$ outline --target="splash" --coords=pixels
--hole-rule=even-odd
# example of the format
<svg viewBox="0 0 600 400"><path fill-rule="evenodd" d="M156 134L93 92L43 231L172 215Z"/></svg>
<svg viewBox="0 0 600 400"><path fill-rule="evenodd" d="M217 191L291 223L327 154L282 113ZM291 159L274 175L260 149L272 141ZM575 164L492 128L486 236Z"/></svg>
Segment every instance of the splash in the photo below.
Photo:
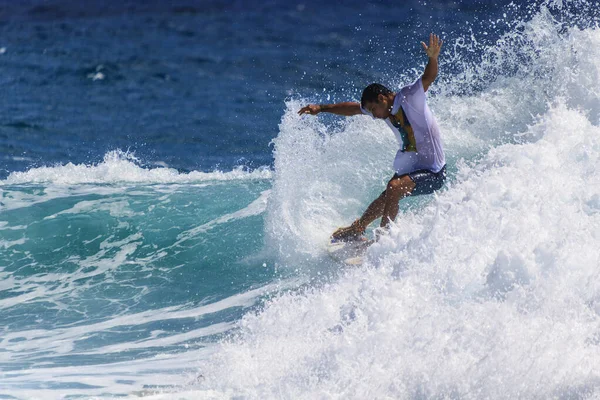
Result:
<svg viewBox="0 0 600 400"><path fill-rule="evenodd" d="M600 380L597 369L600 356L600 172L600 94L595 83L600 75L600 31L595 24L580 24L571 7L557 2L546 3L497 43L487 49L483 59L489 63L463 65L455 83L443 83L431 103L444 131L454 181L443 191L404 208L388 236L370 248L366 267L346 272L330 284L282 295L272 300L260 313L245 315L238 334L226 342L200 369L206 394L250 398L489 398L599 398ZM353 220L382 187L395 149L393 139L378 122L358 117L345 120L335 132L317 120L295 116L299 102L289 102L275 144L275 174L266 227L268 237L290 264L303 257L318 261L319 246L334 226Z"/></svg>
<svg viewBox="0 0 600 400"><path fill-rule="evenodd" d="M263 167L253 170L247 170L242 167L238 167L228 172L217 171L211 172L194 171L187 173L183 173L171 168L145 168L140 166L140 160L136 158L134 154L117 150L106 153L101 163L91 165L70 163L58 166L33 168L24 172L14 172L9 175L6 180L0 182L3 185L49 183L62 185L132 183L158 184L179 183L188 183L212 181L251 180L271 179L272 173L268 167Z"/></svg>
<svg viewBox="0 0 600 400"><path fill-rule="evenodd" d="M461 54L478 51L476 38L459 38L447 57L454 65L454 73L442 76L429 100L442 131L449 168L453 173L458 160L477 160L493 148L506 143L515 144L537 142L541 136L528 128L558 104L583 112L592 124L600 124L600 90L596 84L600 79L600 36L596 27L585 17L585 30L574 23L581 20L573 17L570 22L572 27L567 27L566 6L545 4L533 15L530 7L525 9L525 15L532 15L529 20L512 22L513 29L482 51L479 57ZM385 187L385 183L393 174L391 165L397 146L385 124L359 116L342 120L339 125L329 126L314 117L299 117L296 112L304 102L288 100L286 112L280 125L280 135L274 140L275 170L273 190L266 228L269 242L280 251L285 259L297 261L319 255L322 244L336 227L345 226L362 213L366 207ZM422 204L426 199L412 199L402 202L408 206ZM416 76L401 75L404 83L412 81ZM510 6L521 12L520 7Z"/></svg>
<svg viewBox="0 0 600 400"><path fill-rule="evenodd" d="M332 392L344 398L410 398L455 396L461 398L552 397L598 395L597 361L600 357L600 278L599 273L600 199L600 129L589 122L584 113L561 105L554 107L524 134L540 138L534 143L500 145L472 166L462 162L454 185L424 208L404 213L393 228L391 235L372 247L368 254L369 267L349 272L333 284L294 295L284 295L271 302L261 314L245 316L239 336L226 343L203 371L208 387L253 398L316 398Z"/></svg>

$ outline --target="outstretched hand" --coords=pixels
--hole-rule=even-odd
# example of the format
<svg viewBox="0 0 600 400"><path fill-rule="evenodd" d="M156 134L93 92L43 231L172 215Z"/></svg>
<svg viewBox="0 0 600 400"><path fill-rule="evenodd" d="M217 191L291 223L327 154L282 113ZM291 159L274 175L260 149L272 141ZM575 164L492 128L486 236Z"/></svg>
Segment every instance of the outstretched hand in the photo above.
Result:
<svg viewBox="0 0 600 400"><path fill-rule="evenodd" d="M311 104L306 106L299 110L298 114L301 115L305 114L316 115L320 113L322 108L318 105Z"/></svg>
<svg viewBox="0 0 600 400"><path fill-rule="evenodd" d="M433 58L437 59L439 55L443 42L438 36L432 33L430 35L429 42L429 46L428 46L423 42L421 42L422 46L423 46L424 50L429 58Z"/></svg>

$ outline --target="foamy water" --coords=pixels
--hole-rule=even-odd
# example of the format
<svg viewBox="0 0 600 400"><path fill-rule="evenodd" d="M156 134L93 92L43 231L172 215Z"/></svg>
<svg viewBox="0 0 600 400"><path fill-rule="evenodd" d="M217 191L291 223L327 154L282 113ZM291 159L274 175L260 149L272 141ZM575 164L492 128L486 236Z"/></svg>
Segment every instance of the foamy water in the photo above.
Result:
<svg viewBox="0 0 600 400"><path fill-rule="evenodd" d="M265 167L250 171L240 167L228 172L219 171L209 172L194 171L187 173L182 173L174 169L166 167L162 168L144 168L139 165L140 160L130 153L119 150L115 150L106 154L102 162L95 165L69 163L65 165L33 168L23 172L13 172L1 183L4 185L46 183L65 185L70 185L98 183L114 184L123 183L147 183L151 184L170 183L191 183L207 181L221 181L245 179L271 179L271 171Z"/></svg>
<svg viewBox="0 0 600 400"><path fill-rule="evenodd" d="M456 170L446 191L418 200L400 214L390 234L368 250L367 263L326 285L273 299L261 313L245 315L238 335L225 343L200 368L207 391L196 393L199 397L290 398L600 398L600 143L598 82L600 77L600 31L596 28L564 30L544 7L530 20L487 52L497 55L531 51L530 62L510 76L498 75L484 90L468 95L451 94L458 89L449 85L430 101L445 134L446 148ZM319 260L319 245L335 227L349 222L359 214L383 186L394 151L393 137L379 123L359 117L350 119L340 131L330 136L317 120L294 115L300 103L290 101L276 144L276 171L267 222L267 236L287 260ZM468 69L458 78L489 79L489 72L502 73L498 65L486 68L484 64ZM518 42L531 46L514 49L511 45Z"/></svg>
<svg viewBox="0 0 600 400"><path fill-rule="evenodd" d="M332 230L355 219L386 185L397 143L385 123L358 116L330 124L326 119L296 115L305 100L289 99L274 142L275 168L185 173L173 169L146 167L131 154L115 151L96 164L66 164L11 173L0 185L0 248L2 255L0 312L6 322L1 339L0 395L28 398L142 396L150 398L263 399L583 398L600 399L600 71L600 32L596 23L559 2L551 2L507 23L513 28L496 43L484 45L469 37L448 38L440 78L430 92L430 104L443 131L450 175L446 188L435 195L405 199L391 233L367 250L365 265L353 269L336 265L326 256L325 245ZM400 73L392 78L400 84L414 80L418 72Z"/></svg>
<svg viewBox="0 0 600 400"><path fill-rule="evenodd" d="M224 231L245 234L248 221L261 221L269 194L270 169L182 173L172 169L143 167L131 154L116 151L107 154L97 165L68 165L34 168L22 173L12 173L1 183L0 262L0 312L5 323L0 341L4 350L0 356L0 395L21 398L61 398L65 396L99 396L172 389L195 382L198 360L207 357L216 342L235 327L235 321L271 292L301 285L300 278L272 279L272 265L255 270L244 259L260 245L250 241L240 245L233 236L230 243L221 239ZM238 249L227 256L222 255L220 245ZM229 197L228 202L219 201L220 195Z"/></svg>

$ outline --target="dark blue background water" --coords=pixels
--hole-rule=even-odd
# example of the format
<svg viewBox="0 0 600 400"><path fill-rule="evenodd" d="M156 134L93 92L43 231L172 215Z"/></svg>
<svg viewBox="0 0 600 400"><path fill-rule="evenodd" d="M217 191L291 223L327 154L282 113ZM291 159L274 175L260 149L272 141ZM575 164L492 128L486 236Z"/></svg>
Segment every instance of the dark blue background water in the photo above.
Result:
<svg viewBox="0 0 600 400"><path fill-rule="evenodd" d="M477 28L505 12L502 2L472 1L340 2L298 1L245 2L241 1L40 1L0 2L0 59L2 95L0 105L0 177L35 166L100 162L105 153L116 148L133 151L146 165L157 163L184 170L228 170L237 165L253 167L272 164L270 141L277 133L286 98L298 95L320 101L339 101L358 98L363 87L374 80L386 83L404 68L419 68L425 62L419 43L433 30L447 37L476 28L479 40L490 39Z"/></svg>
<svg viewBox="0 0 600 400"><path fill-rule="evenodd" d="M381 372L390 373L390 381L416 386L414 398L425 397L439 388L448 396L502 397L507 388L537 394L542 386L561 398L560 387L596 387L597 327L596 284L598 194L596 129L600 116L600 101L592 83L597 81L597 55L599 9L595 1L569 3L581 12L560 11L560 1L549 7L509 1L244 1L0 1L0 372L0 398L130 395L147 388L201 384L228 393L235 387L249 398L285 397L286 384L310 385L288 398L311 397L314 382L329 394L345 390L357 397L410 397L387 391ZM407 272L408 279L377 267L345 271L324 252L332 229L354 219L383 188L397 144L381 121L328 115L297 117L294 110L307 102L357 101L364 86L375 81L395 87L420 74L427 60L419 44L432 30L446 39L438 81L427 94L445 138L450 184L438 195L403 199L397 229L412 226L379 247L382 263ZM472 295L499 287L518 290L521 275L535 282L522 292L525 304ZM362 313L367 319L362 332L347 324ZM369 395L361 396L348 382L366 384ZM397 362L409 365L410 375L399 372ZM539 271L549 271L538 287L535 283ZM355 366L357 374L344 375L345 366ZM571 316L574 305L582 310L579 319ZM429 366L413 375L413 365ZM413 316L398 310L407 303ZM447 387L438 372L448 372ZM463 363L474 363L460 375ZM572 25L589 26L579 32Z"/></svg>

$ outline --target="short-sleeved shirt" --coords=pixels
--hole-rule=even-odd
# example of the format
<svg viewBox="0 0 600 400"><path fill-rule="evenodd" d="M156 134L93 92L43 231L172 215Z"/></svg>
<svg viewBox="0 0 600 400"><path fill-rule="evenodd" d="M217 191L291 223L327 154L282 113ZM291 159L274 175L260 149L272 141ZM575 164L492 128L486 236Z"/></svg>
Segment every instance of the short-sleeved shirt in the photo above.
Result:
<svg viewBox="0 0 600 400"><path fill-rule="evenodd" d="M406 174L419 170L426 169L436 173L440 171L445 164L445 157L439 127L428 105L421 77L412 84L404 87L395 96L390 118L386 118L386 122L393 132L400 146L399 150L394 161L394 168L397 174ZM367 110L361 107L362 113L372 116Z"/></svg>

